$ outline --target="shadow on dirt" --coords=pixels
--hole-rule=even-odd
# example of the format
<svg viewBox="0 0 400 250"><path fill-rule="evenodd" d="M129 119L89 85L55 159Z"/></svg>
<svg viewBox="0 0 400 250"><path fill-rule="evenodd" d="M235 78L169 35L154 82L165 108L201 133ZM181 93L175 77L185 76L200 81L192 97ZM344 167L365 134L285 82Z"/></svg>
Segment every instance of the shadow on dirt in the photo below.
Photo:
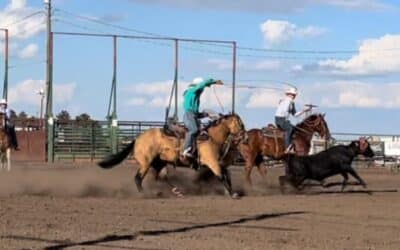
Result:
<svg viewBox="0 0 400 250"><path fill-rule="evenodd" d="M11 235L7 236L3 236L0 238L32 241L43 241L43 242L55 244L44 248L46 250L66 249L70 247L85 246L92 246L100 244L103 248L108 246L101 244L106 243L120 241L130 241L134 240L139 236L160 236L170 234L182 233L194 230L216 227L228 227L232 226L237 227L239 226L244 227L257 227L257 229L287 231L296 231L296 229L286 228L263 227L248 225L240 225L244 223L254 221L260 221L268 219L294 215L299 215L306 214L309 212L301 211L292 211L294 212L274 213L268 213L245 217L233 220L212 223L191 225L169 229L157 230L151 230L139 231L132 234L116 235L109 235L97 239L77 242L54 240L48 240L39 238ZM125 248L128 249L139 249L137 248Z"/></svg>

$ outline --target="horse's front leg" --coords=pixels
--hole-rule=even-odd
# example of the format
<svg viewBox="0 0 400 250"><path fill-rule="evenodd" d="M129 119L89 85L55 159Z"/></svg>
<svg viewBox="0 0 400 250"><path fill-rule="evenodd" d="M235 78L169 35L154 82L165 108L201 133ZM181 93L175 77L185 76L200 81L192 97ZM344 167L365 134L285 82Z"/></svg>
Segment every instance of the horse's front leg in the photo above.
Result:
<svg viewBox="0 0 400 250"><path fill-rule="evenodd" d="M7 148L6 154L7 164L7 168L9 172L11 169L11 149L9 148Z"/></svg>
<svg viewBox="0 0 400 250"><path fill-rule="evenodd" d="M200 158L201 164L209 168L219 180L220 180L224 187L231 197L235 199L238 198L238 194L233 192L230 177L228 172L226 168L221 168L221 167L218 162L218 148L210 143L202 143L204 144L199 144L199 148Z"/></svg>
<svg viewBox="0 0 400 250"><path fill-rule="evenodd" d="M240 198L238 193L233 191L232 187L230 174L228 170L229 169L223 168L222 171L222 176L221 180L226 190L232 199L238 199Z"/></svg>

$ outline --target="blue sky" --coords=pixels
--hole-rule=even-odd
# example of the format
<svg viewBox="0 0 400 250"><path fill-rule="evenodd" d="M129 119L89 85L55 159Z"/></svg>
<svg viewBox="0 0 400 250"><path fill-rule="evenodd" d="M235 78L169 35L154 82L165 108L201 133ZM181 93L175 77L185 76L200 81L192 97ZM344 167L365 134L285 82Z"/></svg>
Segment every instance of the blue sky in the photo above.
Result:
<svg viewBox="0 0 400 250"><path fill-rule="evenodd" d="M297 102L298 107L311 102L319 105L319 112L325 112L331 131L345 132L399 133L400 115L400 31L398 27L400 16L400 4L396 1L370 0L300 0L296 1L224 0L215 1L207 0L97 0L95 5L93 0L53 0L54 10L53 26L55 31L63 31L137 35L142 33L110 27L116 25L135 30L168 36L207 39L236 40L239 45L237 75L238 84L277 88L282 90L250 89L238 89L236 108L248 127L258 127L272 121L275 108L285 87L281 82L288 82L297 86L300 92ZM103 119L106 115L112 75L112 40L105 38L91 38L56 36L54 47L54 114L65 108L74 115L86 112L96 119ZM118 39L118 120L162 120L173 77L173 48L171 42L146 42L128 39ZM20 22L15 22L32 13L45 10L41 0L0 0L0 27L10 28L11 54L10 65L15 67L10 69L9 100L13 109L37 115L40 105L40 98L36 92L42 87L45 73L45 30L44 15L40 13ZM179 90L181 94L188 82L197 76L220 78L230 85L231 79L231 49L207 44L184 43L180 48ZM224 111L229 111L231 106L230 87L215 87L216 92L224 107ZM222 111L211 88L203 96L202 107ZM295 52L245 50L246 47L274 50L289 50ZM112 24L107 26L84 19L86 18ZM0 72L2 76L4 66L1 61ZM307 53L310 49L316 53Z"/></svg>

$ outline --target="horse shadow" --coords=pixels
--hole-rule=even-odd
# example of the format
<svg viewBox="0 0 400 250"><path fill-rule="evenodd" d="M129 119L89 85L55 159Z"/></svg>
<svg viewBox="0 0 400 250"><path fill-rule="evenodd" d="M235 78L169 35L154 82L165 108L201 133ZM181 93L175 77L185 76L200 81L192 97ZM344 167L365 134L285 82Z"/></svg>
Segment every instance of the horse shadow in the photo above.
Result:
<svg viewBox="0 0 400 250"><path fill-rule="evenodd" d="M77 242L57 240L51 240L40 238L11 235L5 236L1 236L0 238L20 240L45 242L52 245L42 248L45 250L55 250L81 246L94 246L100 244L104 247L127 249L140 249L147 250L147 248L136 248L120 247L103 244L106 243L121 241L131 241L135 240L140 236L160 236L164 235L182 233L200 229L224 227L231 227L229 226L269 230L290 231L297 231L297 229L276 227L267 227L247 225L240 225L244 223L254 221L259 221L293 215L299 215L306 214L309 212L301 211L291 211L293 212L271 213L266 213L244 217L237 219L213 223L197 224L189 222L179 222L171 221L169 222L192 224L192 225L173 228L172 229L152 230L146 230L134 232L130 234L115 235L115 234L103 236L97 239Z"/></svg>

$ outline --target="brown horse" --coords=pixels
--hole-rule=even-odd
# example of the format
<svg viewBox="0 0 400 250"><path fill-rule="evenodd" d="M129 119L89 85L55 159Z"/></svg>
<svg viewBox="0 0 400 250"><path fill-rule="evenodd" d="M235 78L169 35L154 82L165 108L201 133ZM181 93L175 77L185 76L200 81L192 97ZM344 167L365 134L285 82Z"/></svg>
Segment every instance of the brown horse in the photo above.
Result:
<svg viewBox="0 0 400 250"><path fill-rule="evenodd" d="M10 159L11 145L9 137L6 130L6 125L5 114L0 113L0 122L1 120L0 129L0 169L2 169L6 167L7 164L7 170L10 171L11 169L11 163Z"/></svg>
<svg viewBox="0 0 400 250"><path fill-rule="evenodd" d="M285 148L284 141L284 135L282 132L275 129L270 130L266 136L262 129L252 129L247 132L248 139L246 143L241 143L239 146L239 150L245 161L246 177L247 182L251 185L251 174L252 168L256 165L261 176L265 177L266 173L265 168L262 168L263 158L265 156L278 160L283 157ZM304 119L303 121L296 125L293 137L293 142L295 146L295 151L297 155L308 155L311 145L311 140L315 132L326 139L330 138L330 131L324 118L325 114L313 114Z"/></svg>
<svg viewBox="0 0 400 250"><path fill-rule="evenodd" d="M139 165L139 168L135 177L135 182L139 191L142 191L142 182L148 171L152 167L159 171L168 164L188 166L191 163L181 158L180 153L183 147L183 140L166 134L163 129L157 128L152 128L141 134L137 139L133 141L120 152L98 163L103 168L111 168L121 162L132 152ZM230 178L226 168L222 167L219 162L222 149L225 143L231 136L236 137L242 136L245 132L244 124L239 116L235 114L231 114L222 117L213 125L208 130L209 138L204 141L197 141L198 157L199 164L208 168L217 176L231 196L236 196L232 191Z"/></svg>

